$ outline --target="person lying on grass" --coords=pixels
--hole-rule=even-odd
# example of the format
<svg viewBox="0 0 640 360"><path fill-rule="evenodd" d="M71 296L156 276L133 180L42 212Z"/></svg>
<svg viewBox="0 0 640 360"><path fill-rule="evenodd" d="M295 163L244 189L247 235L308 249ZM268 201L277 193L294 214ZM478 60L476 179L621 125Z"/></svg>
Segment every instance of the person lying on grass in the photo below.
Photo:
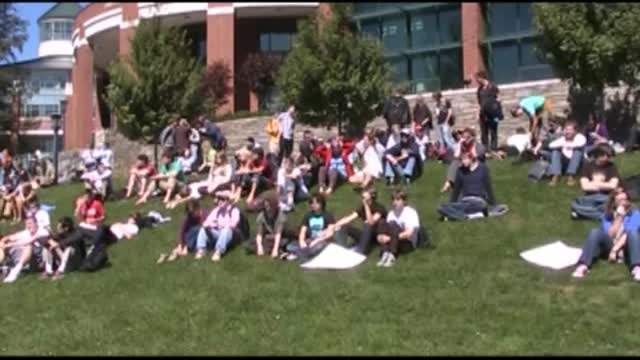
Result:
<svg viewBox="0 0 640 360"><path fill-rule="evenodd" d="M167 257L167 254L161 254L157 262L159 264L165 261L172 262L176 260L180 256L186 256L190 251L194 251L196 248L197 238L203 223L211 212L211 209L201 208L200 201L192 199L187 202L185 209L186 215L179 229L175 247Z"/></svg>
<svg viewBox="0 0 640 360"><path fill-rule="evenodd" d="M325 210L326 204L324 196L320 194L313 194L308 201L310 211L304 216L298 237L298 242L289 243L286 248L286 252L283 255L287 260L292 261L300 257L307 258L317 255L334 236L333 225L335 221L334 217Z"/></svg>
<svg viewBox="0 0 640 360"><path fill-rule="evenodd" d="M335 235L337 242L346 245L346 236L350 237L356 242L355 251L367 256L371 243L375 241L380 230L387 216L387 212L384 206L377 202L377 194L374 186L371 185L361 191L361 205L350 214L337 221L334 226ZM363 221L363 228L360 230L350 224L358 218Z"/></svg>
<svg viewBox="0 0 640 360"><path fill-rule="evenodd" d="M32 217L24 219L25 229L8 236L3 237L0 241L0 261L10 260L14 265L4 279L3 283L11 283L16 280L25 266L31 262L34 243L49 236L48 232L43 228L38 227L36 220Z"/></svg>
<svg viewBox="0 0 640 360"><path fill-rule="evenodd" d="M380 230L377 239L382 248L382 254L377 266L388 267L392 267L400 253L407 253L415 250L418 244L420 224L419 217L417 211L407 205L407 197L406 193L400 190L395 190L392 195L392 209L388 214L385 222Z"/></svg>
<svg viewBox="0 0 640 360"><path fill-rule="evenodd" d="M640 228L640 212L631 206L629 194L623 188L619 188L610 194L605 214L601 219L601 226L592 230L583 246L581 255L576 268L572 275L576 278L582 278L589 272L594 260L605 253L610 261L615 261L618 256L618 251L624 248L626 262L634 281L640 281L640 236L638 232Z"/></svg>
<svg viewBox="0 0 640 360"><path fill-rule="evenodd" d="M220 261L234 237L234 231L238 226L240 219L240 210L229 200L229 194L220 191L216 196L217 205L204 221L201 228L198 233L196 246L197 250L195 257L198 260L204 257L208 245L213 245L215 250L211 260L215 262Z"/></svg>
<svg viewBox="0 0 640 360"><path fill-rule="evenodd" d="M165 204L169 203L177 189L180 182L184 181L182 170L179 162L176 160L175 155L172 151L167 151L162 155L161 165L159 169L159 173L151 177L149 185L146 192L136 203L136 205L140 205L146 203L148 199L154 192L157 188L159 186L161 190L165 191L165 196L163 202Z"/></svg>
<svg viewBox="0 0 640 360"><path fill-rule="evenodd" d="M449 203L441 205L438 210L443 219L462 220L468 219L473 214L481 213L488 217L488 207L495 205L495 200L493 192L489 169L485 164L479 162L474 156L472 152L464 152L461 157L461 165L457 172Z"/></svg>
<svg viewBox="0 0 640 360"><path fill-rule="evenodd" d="M129 175L125 198L131 198L131 197L137 182L138 186L138 192L137 190L138 197L142 197L146 191L149 180L155 173L155 169L149 160L148 156L144 154L140 154L137 158L134 164L129 171Z"/></svg>
<svg viewBox="0 0 640 360"><path fill-rule="evenodd" d="M296 237L295 232L291 231L286 227L287 217L286 213L278 205L278 198L275 196L271 196L263 201L262 208L256 219L256 234L255 241L248 243L248 250L258 256L263 256L266 254L265 249L269 252L271 258L278 258L281 250L284 244L290 241L295 241Z"/></svg>
<svg viewBox="0 0 640 360"><path fill-rule="evenodd" d="M582 170L582 174L580 178L580 186L584 192L584 196L580 196L571 203L571 215L573 219L584 218L596 220L602 217L605 213L605 209L609 194L619 186L620 182L620 176L615 165L611 160L614 154L613 150L608 144L604 143L596 146L592 151L595 160L585 163Z"/></svg>

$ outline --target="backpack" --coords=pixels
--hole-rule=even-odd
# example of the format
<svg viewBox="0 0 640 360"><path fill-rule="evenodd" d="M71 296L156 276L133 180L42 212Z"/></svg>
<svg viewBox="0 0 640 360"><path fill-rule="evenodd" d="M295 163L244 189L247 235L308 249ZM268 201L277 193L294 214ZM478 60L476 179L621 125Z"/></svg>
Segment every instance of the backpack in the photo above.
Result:
<svg viewBox="0 0 640 360"><path fill-rule="evenodd" d="M405 121L406 112L407 110L405 106L405 99L401 97L396 96L389 99L389 105L387 113L387 119L390 123L395 124L403 124Z"/></svg>
<svg viewBox="0 0 640 360"><path fill-rule="evenodd" d="M431 249L435 248L434 244L433 244L427 231L426 228L421 226L418 231L418 235L417 248L429 248Z"/></svg>
<svg viewBox="0 0 640 360"><path fill-rule="evenodd" d="M528 173L528 177L531 181L535 181L536 182L542 180L546 174L549 164L547 161L543 160L538 160L530 166Z"/></svg>

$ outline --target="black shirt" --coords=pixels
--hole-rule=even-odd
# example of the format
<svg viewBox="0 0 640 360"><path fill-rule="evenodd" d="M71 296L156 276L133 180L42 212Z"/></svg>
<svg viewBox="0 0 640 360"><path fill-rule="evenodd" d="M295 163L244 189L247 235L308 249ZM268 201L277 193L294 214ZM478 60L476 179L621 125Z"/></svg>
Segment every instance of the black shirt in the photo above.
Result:
<svg viewBox="0 0 640 360"><path fill-rule="evenodd" d="M369 207L372 215L376 214L376 213L380 214L380 218L382 219L386 219L387 213L387 212L383 205L379 204L378 202L374 201ZM366 214L365 210L364 205L361 205L356 212L358 215L358 217L364 221L366 221Z"/></svg>
<svg viewBox="0 0 640 360"><path fill-rule="evenodd" d="M497 87L493 84L489 83L486 87L479 86L477 90L477 97L478 103L483 110L487 106L493 103L497 100L498 93L499 91Z"/></svg>
<svg viewBox="0 0 640 360"><path fill-rule="evenodd" d="M417 103L414 107L413 112L413 116L414 122L421 125L425 122L430 123L432 119L432 116L431 112L429 108L426 104L419 104Z"/></svg>
<svg viewBox="0 0 640 360"><path fill-rule="evenodd" d="M457 172L452 194L451 195L450 202L455 202L459 201L459 198L470 196L480 197L484 199L491 205L495 205L495 200L493 192L488 168L483 163L479 163L476 169L472 171L468 168L460 167Z"/></svg>
<svg viewBox="0 0 640 360"><path fill-rule="evenodd" d="M318 213L308 212L304 217L302 224L304 226L306 226L307 230L306 235L308 239L314 239L318 237L320 233L324 230L331 224L335 223L334 217L326 211Z"/></svg>
<svg viewBox="0 0 640 360"><path fill-rule="evenodd" d="M589 179L592 182L596 176L604 178L603 181L607 182L614 178L620 179L620 177L616 167L614 163L610 162L603 166L599 166L594 163L596 162L589 162L584 164L581 177ZM607 194L611 191L602 191L598 192L586 192L587 195L592 194L600 193L601 194Z"/></svg>

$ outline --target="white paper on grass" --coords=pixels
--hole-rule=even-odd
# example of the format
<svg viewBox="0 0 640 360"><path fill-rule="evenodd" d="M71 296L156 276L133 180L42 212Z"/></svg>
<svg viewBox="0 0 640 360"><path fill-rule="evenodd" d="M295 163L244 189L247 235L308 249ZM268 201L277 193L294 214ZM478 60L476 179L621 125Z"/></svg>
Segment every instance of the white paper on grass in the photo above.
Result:
<svg viewBox="0 0 640 360"><path fill-rule="evenodd" d="M338 270L345 269L349 269L357 266L363 262L366 258L365 256L356 252L332 243L326 246L318 255L309 261L301 265L302 268L311 269L334 269Z"/></svg>
<svg viewBox="0 0 640 360"><path fill-rule="evenodd" d="M568 246L561 241L556 241L556 242L532 249L521 253L520 256L527 261L536 265L549 268L556 270L561 270L576 264L578 262L582 249Z"/></svg>

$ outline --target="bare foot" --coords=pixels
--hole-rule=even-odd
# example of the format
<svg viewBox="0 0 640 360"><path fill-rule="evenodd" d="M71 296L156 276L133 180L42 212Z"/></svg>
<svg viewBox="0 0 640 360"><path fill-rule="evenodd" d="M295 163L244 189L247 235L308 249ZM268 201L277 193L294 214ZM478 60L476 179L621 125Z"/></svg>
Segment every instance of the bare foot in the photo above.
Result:
<svg viewBox="0 0 640 360"><path fill-rule="evenodd" d="M221 258L221 255L217 250L213 255L211 259L214 262L219 262Z"/></svg>

